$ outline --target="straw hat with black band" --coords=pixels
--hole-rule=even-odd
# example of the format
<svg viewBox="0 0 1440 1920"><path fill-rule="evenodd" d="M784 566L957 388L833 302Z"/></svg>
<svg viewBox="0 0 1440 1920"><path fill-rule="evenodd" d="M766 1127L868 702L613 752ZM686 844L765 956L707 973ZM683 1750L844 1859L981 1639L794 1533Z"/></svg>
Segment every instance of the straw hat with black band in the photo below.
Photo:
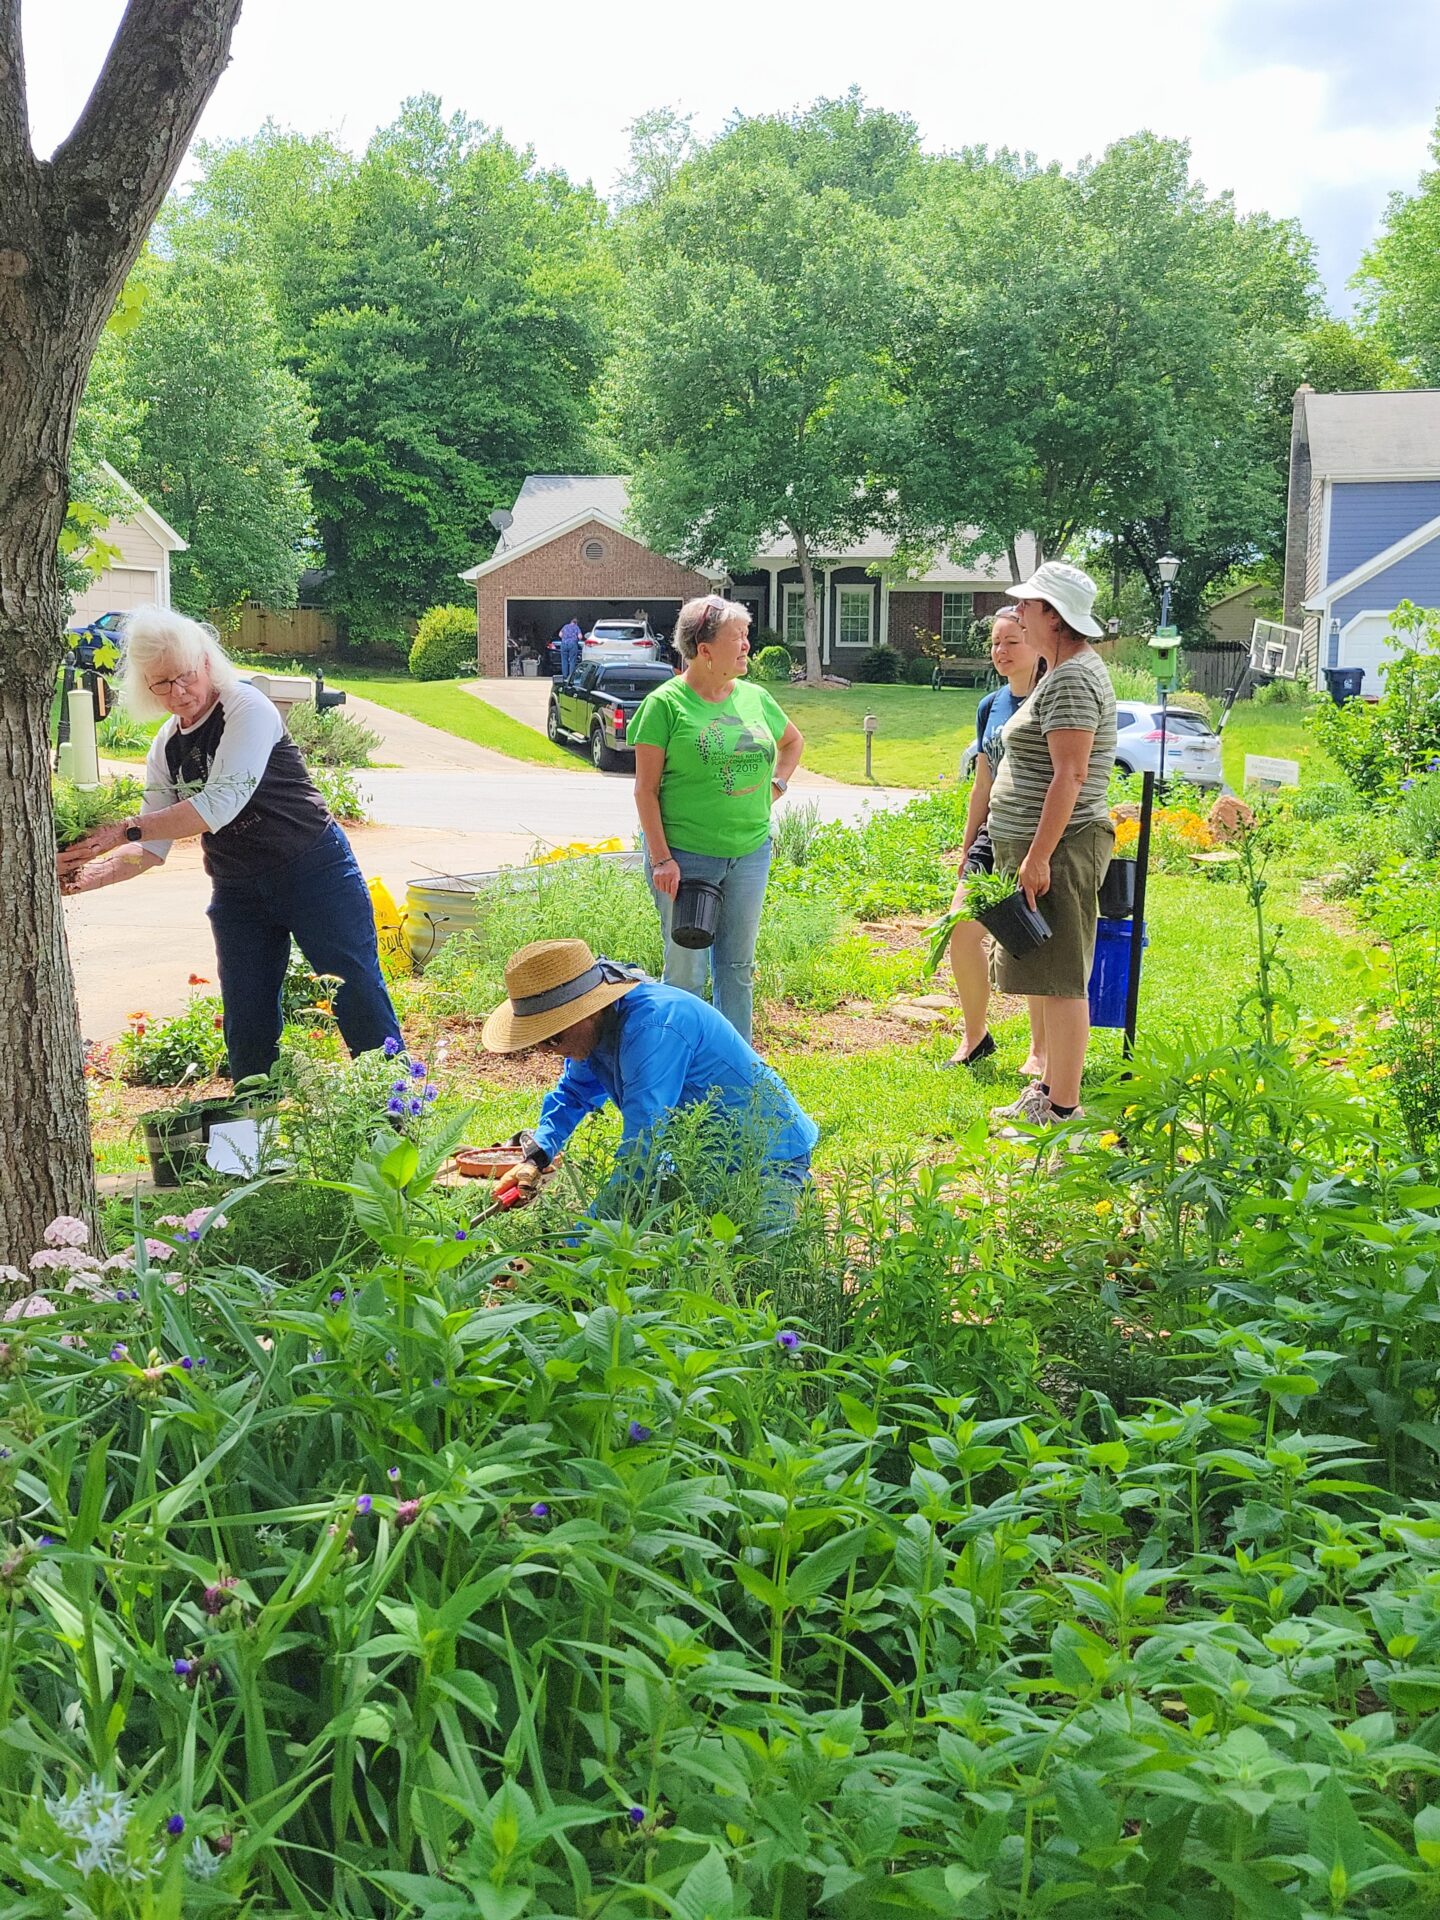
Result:
<svg viewBox="0 0 1440 1920"><path fill-rule="evenodd" d="M642 969L595 956L585 941L571 940L542 940L527 945L512 955L504 970L508 999L489 1016L481 1034L486 1050L504 1054L521 1051L553 1037L615 1002L649 977Z"/></svg>

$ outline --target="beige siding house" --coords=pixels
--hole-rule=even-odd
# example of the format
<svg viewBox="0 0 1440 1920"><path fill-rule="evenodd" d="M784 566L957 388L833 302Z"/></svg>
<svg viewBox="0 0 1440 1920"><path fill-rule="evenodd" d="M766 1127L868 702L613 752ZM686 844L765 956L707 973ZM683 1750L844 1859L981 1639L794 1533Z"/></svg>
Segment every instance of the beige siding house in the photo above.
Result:
<svg viewBox="0 0 1440 1920"><path fill-rule="evenodd" d="M127 514L108 523L101 538L118 550L118 557L76 600L69 624L79 627L107 612L125 612L146 605L170 606L170 554L186 550L188 545L108 462L101 462L106 477L121 488L133 507Z"/></svg>

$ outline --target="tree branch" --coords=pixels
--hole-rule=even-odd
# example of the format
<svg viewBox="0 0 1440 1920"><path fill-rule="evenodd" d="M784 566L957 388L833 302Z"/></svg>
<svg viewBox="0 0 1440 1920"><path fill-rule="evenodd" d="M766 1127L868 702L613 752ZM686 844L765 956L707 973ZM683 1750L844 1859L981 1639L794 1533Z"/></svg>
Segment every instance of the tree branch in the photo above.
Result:
<svg viewBox="0 0 1440 1920"><path fill-rule="evenodd" d="M109 54L78 122L51 162L59 211L74 243L74 291L80 300L101 298L107 313L179 168L212 91L229 61L230 42L243 0L130 0ZM0 0L0 9L16 5L18 0Z"/></svg>
<svg viewBox="0 0 1440 1920"><path fill-rule="evenodd" d="M29 132L24 58L20 19L20 0L0 0L0 178L14 178L33 161Z"/></svg>

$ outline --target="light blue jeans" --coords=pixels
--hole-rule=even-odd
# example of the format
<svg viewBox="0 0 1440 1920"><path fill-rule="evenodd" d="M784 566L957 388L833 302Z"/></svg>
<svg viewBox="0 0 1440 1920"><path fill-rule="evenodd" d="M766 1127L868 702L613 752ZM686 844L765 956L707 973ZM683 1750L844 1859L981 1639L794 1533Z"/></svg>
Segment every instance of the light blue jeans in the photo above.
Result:
<svg viewBox="0 0 1440 1920"><path fill-rule="evenodd" d="M716 939L711 949L689 949L677 946L670 937L674 901L655 887L648 849L645 858L645 873L658 909L665 943L663 982L704 998L708 978L713 1004L748 1044L752 1040L754 957L771 860L771 844L768 840L752 853L735 859L689 853L671 846L683 879L702 879L720 887L722 897Z"/></svg>

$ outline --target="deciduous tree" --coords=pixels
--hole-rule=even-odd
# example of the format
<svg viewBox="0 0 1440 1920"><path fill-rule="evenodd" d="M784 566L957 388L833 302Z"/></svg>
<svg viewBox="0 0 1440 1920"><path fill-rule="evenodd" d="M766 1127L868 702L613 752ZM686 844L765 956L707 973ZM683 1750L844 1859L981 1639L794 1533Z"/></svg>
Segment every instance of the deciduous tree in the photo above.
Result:
<svg viewBox="0 0 1440 1920"><path fill-rule="evenodd" d="M0 421L0 838L0 897L7 915L0 960L0 1259L13 1262L38 1247L45 1224L57 1213L89 1211L94 1190L80 1035L57 883L49 779L49 715L63 632L58 544L67 506L72 435L95 345L227 60L241 0L130 0L91 96L72 132L48 161L34 154L29 131L19 0L0 0Z"/></svg>

